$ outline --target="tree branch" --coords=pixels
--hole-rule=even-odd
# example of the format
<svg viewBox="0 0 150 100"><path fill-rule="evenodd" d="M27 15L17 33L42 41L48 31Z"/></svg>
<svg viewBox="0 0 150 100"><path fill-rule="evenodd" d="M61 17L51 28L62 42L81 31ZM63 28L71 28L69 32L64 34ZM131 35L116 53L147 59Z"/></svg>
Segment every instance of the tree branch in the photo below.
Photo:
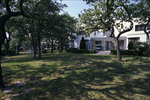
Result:
<svg viewBox="0 0 150 100"><path fill-rule="evenodd" d="M132 30L133 26L133 22L132 22L130 14L127 8L122 1L122 5L125 10L127 14L129 19L127 21L131 23L130 28L127 29L120 32L119 33L117 37L118 40L119 38L122 34Z"/></svg>
<svg viewBox="0 0 150 100"><path fill-rule="evenodd" d="M9 2L11 1L9 0L5 0L4 4L5 2L5 5L7 12L11 12Z"/></svg>
<svg viewBox="0 0 150 100"><path fill-rule="evenodd" d="M149 39L149 32L147 32L147 26L148 26L150 21L150 17L149 17L147 22L144 26L144 31L147 36L148 41Z"/></svg>
<svg viewBox="0 0 150 100"><path fill-rule="evenodd" d="M7 11L8 12L4 15L0 17L0 21L4 23L8 20L13 16L17 16L25 14L24 13L22 6L23 4L23 0L20 0L19 5L19 7L20 11L16 12L11 12L9 2L12 0L5 0L5 4Z"/></svg>
<svg viewBox="0 0 150 100"><path fill-rule="evenodd" d="M119 38L122 34L132 30L133 26L133 22L130 20L129 22L131 23L130 28L127 29L120 32L119 33L117 37L118 40Z"/></svg>
<svg viewBox="0 0 150 100"><path fill-rule="evenodd" d="M115 39L114 30L114 26L113 28L112 26L111 31L110 37L114 37Z"/></svg>

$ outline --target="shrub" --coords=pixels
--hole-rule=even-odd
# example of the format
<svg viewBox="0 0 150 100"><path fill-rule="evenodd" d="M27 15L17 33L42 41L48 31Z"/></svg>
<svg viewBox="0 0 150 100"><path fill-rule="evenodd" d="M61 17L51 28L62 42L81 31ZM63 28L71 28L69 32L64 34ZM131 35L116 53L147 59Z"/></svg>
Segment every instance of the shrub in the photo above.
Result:
<svg viewBox="0 0 150 100"><path fill-rule="evenodd" d="M111 54L114 55L118 54L117 53L116 50L111 50Z"/></svg>
<svg viewBox="0 0 150 100"><path fill-rule="evenodd" d="M93 50L81 49L76 52L78 53L97 53L95 52L97 51Z"/></svg>
<svg viewBox="0 0 150 100"><path fill-rule="evenodd" d="M131 40L128 45L128 50L133 50L134 49L133 42Z"/></svg>
<svg viewBox="0 0 150 100"><path fill-rule="evenodd" d="M13 49L9 49L6 55L11 56L12 56L16 55L16 51ZM0 54L3 56L5 56L5 50L6 49L2 48Z"/></svg>
<svg viewBox="0 0 150 100"><path fill-rule="evenodd" d="M121 54L124 55L132 55L145 56L150 56L150 44L140 42L136 42L138 43L135 43L133 47L135 49L133 50L120 50ZM117 54L116 50L111 50L111 54L116 55ZM129 48L131 49L130 46Z"/></svg>
<svg viewBox="0 0 150 100"><path fill-rule="evenodd" d="M96 51L94 50L81 49L80 50L76 48L70 48L66 50L67 52L78 53L96 53Z"/></svg>
<svg viewBox="0 0 150 100"><path fill-rule="evenodd" d="M139 55L139 51L137 50L120 50L120 53L123 55ZM111 54L114 55L118 54L117 53L117 51L115 50L111 50Z"/></svg>
<svg viewBox="0 0 150 100"><path fill-rule="evenodd" d="M146 56L150 56L150 44L145 43L141 43L138 48L140 56L141 55Z"/></svg>
<svg viewBox="0 0 150 100"><path fill-rule="evenodd" d="M10 56L12 56L16 55L16 51L12 49L9 49L7 54Z"/></svg>
<svg viewBox="0 0 150 100"><path fill-rule="evenodd" d="M145 52L144 50L142 54L145 56L148 56L149 58L150 54L150 50L145 50Z"/></svg>
<svg viewBox="0 0 150 100"><path fill-rule="evenodd" d="M86 49L86 44L83 36L80 42L80 49Z"/></svg>
<svg viewBox="0 0 150 100"><path fill-rule="evenodd" d="M139 50L139 46L140 48L143 43L141 42L137 42L133 44L134 48L134 50Z"/></svg>
<svg viewBox="0 0 150 100"><path fill-rule="evenodd" d="M77 52L78 48L69 48L65 51L70 52Z"/></svg>
<svg viewBox="0 0 150 100"><path fill-rule="evenodd" d="M4 56L5 49L3 48L2 47L0 54L0 55Z"/></svg>

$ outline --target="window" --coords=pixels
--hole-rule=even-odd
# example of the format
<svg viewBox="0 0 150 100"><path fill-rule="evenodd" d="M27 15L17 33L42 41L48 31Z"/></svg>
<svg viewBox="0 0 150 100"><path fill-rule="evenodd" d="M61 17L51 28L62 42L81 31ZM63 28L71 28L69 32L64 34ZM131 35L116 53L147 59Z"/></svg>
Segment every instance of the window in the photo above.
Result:
<svg viewBox="0 0 150 100"><path fill-rule="evenodd" d="M95 41L95 44L101 44L101 41Z"/></svg>
<svg viewBox="0 0 150 100"><path fill-rule="evenodd" d="M134 43L138 42L140 39L139 37L135 38L128 38L128 43L131 41Z"/></svg>
<svg viewBox="0 0 150 100"><path fill-rule="evenodd" d="M144 29L144 25L135 25L135 31L143 31ZM147 28L147 30L150 30L150 25L148 25Z"/></svg>
<svg viewBox="0 0 150 100"><path fill-rule="evenodd" d="M144 29L144 25L135 25L135 31L143 31Z"/></svg>

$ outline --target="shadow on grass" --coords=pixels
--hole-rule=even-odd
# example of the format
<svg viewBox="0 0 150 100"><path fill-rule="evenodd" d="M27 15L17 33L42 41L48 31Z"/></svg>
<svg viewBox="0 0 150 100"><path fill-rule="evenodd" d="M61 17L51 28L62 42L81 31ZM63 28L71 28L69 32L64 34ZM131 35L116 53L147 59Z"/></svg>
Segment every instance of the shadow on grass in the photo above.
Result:
<svg viewBox="0 0 150 100"><path fill-rule="evenodd" d="M68 54L64 55L57 54L54 56L44 56L43 60L44 62L53 61L61 61L61 67L56 64L52 65L41 64L41 66L37 68L33 66L27 65L16 65L12 68L4 68L5 73L4 74L6 81L10 82L14 80L24 79L25 85L17 87L12 84L14 94L15 93L19 93L19 96L12 97L12 99L17 100L21 99L24 100L42 99L47 100L52 100L56 99L60 100L69 99L75 99L79 100L81 99L85 100L92 99L98 99L96 100L102 99L106 100L111 99L125 99L123 100L131 99L135 99L139 100L144 99L150 99L150 73L147 72L150 71L150 66L145 63L139 63L135 64L131 62L118 63L118 62L112 61L110 56L85 55ZM107 62L102 60L109 60ZM27 92L27 88L29 91Z"/></svg>

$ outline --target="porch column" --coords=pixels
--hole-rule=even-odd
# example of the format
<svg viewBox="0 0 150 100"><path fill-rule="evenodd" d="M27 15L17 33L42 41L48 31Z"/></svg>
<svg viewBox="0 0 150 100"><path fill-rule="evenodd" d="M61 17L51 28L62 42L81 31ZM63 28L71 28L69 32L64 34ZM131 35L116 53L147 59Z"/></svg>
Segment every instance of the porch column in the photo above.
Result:
<svg viewBox="0 0 150 100"><path fill-rule="evenodd" d="M91 47L91 41L89 39L89 49L93 49Z"/></svg>
<svg viewBox="0 0 150 100"><path fill-rule="evenodd" d="M106 42L104 39L103 43L104 41L104 52L106 49L105 42Z"/></svg>
<svg viewBox="0 0 150 100"><path fill-rule="evenodd" d="M111 50L111 41L109 41L109 50Z"/></svg>

